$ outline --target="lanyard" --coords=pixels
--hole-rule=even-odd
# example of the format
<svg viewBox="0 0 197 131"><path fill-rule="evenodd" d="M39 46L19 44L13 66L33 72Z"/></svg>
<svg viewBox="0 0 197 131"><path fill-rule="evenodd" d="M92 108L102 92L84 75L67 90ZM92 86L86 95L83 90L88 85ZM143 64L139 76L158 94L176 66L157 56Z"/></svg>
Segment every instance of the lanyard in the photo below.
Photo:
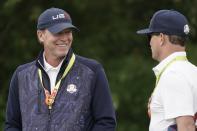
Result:
<svg viewBox="0 0 197 131"><path fill-rule="evenodd" d="M176 61L186 61L187 60L186 56L178 56L176 57L169 62L159 73L156 77L156 82L155 87L156 87L161 77L161 76L163 73L167 68L168 67L173 63Z"/></svg>
<svg viewBox="0 0 197 131"><path fill-rule="evenodd" d="M149 97L148 106L148 116L151 117L150 105L152 98L153 92L154 92L161 77L163 73L170 65L176 61L187 61L187 60L186 56L178 56L176 57L169 62L159 73L156 77L156 82L155 87L150 98Z"/></svg>
<svg viewBox="0 0 197 131"><path fill-rule="evenodd" d="M40 80L40 81L45 92L45 102L49 109L52 109L52 106L54 102L56 96L60 86L60 84L63 78L66 76L73 65L75 61L75 54L73 53L71 58L69 62L67 67L66 68L62 76L55 86L50 95L49 91L44 88L44 85L42 79L42 73L40 69L38 69L38 73Z"/></svg>

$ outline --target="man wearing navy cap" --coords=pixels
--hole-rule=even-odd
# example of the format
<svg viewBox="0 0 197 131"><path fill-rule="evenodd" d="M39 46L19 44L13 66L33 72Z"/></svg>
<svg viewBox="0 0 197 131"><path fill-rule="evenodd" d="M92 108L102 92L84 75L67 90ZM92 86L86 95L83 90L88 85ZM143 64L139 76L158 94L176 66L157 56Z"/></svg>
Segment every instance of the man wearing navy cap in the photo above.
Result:
<svg viewBox="0 0 197 131"><path fill-rule="evenodd" d="M148 113L150 117L150 122L149 131L195 131L195 123L196 119L195 115L197 111L197 68L193 64L189 62L186 56L185 48L187 38L190 31L186 17L177 11L173 10L158 10L153 16L147 29L137 31L138 34L144 34L148 36L152 53L152 58L160 63L152 69L156 76L156 84L148 103Z"/></svg>
<svg viewBox="0 0 197 131"><path fill-rule="evenodd" d="M45 11L39 16L37 26L37 34L39 42L43 45L44 49L40 53L38 57L35 61L19 66L14 73L11 80L7 105L6 114L5 131L81 131L115 131L116 122L115 115L107 79L102 66L97 61L82 57L77 55L72 51L71 47L73 39L72 31L79 30L72 23L71 18L68 13L61 9L55 8L50 8Z"/></svg>

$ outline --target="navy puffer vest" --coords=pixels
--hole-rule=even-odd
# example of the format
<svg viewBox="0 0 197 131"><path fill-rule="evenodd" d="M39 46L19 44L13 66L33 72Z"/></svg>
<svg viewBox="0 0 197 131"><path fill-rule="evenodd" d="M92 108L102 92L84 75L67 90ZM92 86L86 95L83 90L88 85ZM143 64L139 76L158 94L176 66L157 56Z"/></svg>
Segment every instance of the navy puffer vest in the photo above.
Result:
<svg viewBox="0 0 197 131"><path fill-rule="evenodd" d="M90 111L91 99L92 98L91 93L94 82L95 72L85 65L84 65L76 60L72 68L67 75L62 81L62 82L51 111L49 112L48 108L45 103L45 98L44 91L41 85L38 75L38 68L34 62L29 66L22 71L18 72L18 77L19 97L21 112L22 120L23 126L22 124L23 131L37 131L35 130L42 131L84 131L90 130L91 126L94 122ZM77 90L74 92L69 92L68 87L71 83L75 85ZM89 129L86 128L89 127Z"/></svg>

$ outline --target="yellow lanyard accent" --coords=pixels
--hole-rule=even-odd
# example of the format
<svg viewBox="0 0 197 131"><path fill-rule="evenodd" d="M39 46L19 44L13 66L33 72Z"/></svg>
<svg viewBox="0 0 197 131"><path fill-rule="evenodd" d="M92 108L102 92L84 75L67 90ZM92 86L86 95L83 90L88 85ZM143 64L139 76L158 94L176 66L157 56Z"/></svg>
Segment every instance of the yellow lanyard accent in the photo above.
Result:
<svg viewBox="0 0 197 131"><path fill-rule="evenodd" d="M186 56L178 56L176 57L169 62L161 71L156 77L156 82L155 87L156 87L159 81L161 76L163 73L167 68L168 67L174 62L177 61L187 61L187 60Z"/></svg>
<svg viewBox="0 0 197 131"><path fill-rule="evenodd" d="M68 65L65 70L62 76L55 86L54 89L53 89L51 94L50 95L49 91L44 88L44 85L42 79L42 73L40 69L38 69L38 76L39 74L40 81L45 92L45 98L46 96L45 101L46 105L47 104L49 109L52 109L52 106L54 102L56 96L60 86L60 84L63 78L66 76L73 65L75 61L75 54L73 53L71 58L68 64Z"/></svg>

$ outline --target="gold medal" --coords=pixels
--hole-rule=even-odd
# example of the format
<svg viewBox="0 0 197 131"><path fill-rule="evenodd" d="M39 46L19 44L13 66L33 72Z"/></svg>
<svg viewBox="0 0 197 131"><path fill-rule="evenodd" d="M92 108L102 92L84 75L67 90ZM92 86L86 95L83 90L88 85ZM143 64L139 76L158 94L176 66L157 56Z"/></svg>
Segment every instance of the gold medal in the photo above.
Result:
<svg viewBox="0 0 197 131"><path fill-rule="evenodd" d="M54 102L54 97L50 95L48 91L46 89L45 91L46 96L45 101L46 105L48 105L48 108L51 109L52 109L52 105Z"/></svg>
<svg viewBox="0 0 197 131"><path fill-rule="evenodd" d="M47 106L48 104L49 109L52 109L52 104L54 103L54 99L52 98L50 97L52 96L48 96L47 98L46 96L45 102Z"/></svg>

